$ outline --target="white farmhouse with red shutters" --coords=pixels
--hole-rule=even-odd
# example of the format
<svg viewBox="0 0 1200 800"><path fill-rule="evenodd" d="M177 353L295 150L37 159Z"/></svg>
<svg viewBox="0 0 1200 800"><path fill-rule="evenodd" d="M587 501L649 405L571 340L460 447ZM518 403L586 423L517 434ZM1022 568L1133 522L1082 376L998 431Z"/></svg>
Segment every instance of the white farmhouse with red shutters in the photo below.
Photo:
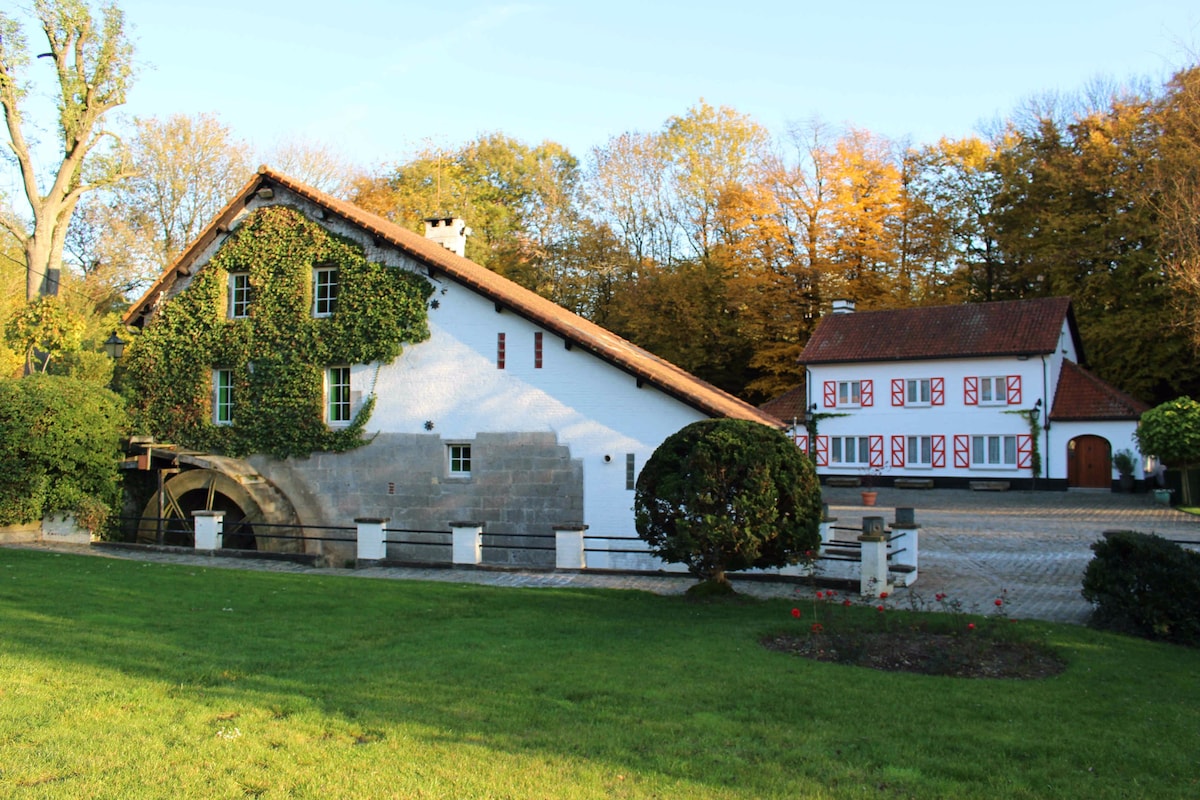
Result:
<svg viewBox="0 0 1200 800"><path fill-rule="evenodd" d="M884 486L897 480L947 486L998 481L1014 486L1111 488L1114 478L1112 452L1137 448L1132 436L1145 405L1081 368L1083 353L1069 298L1040 299L855 313L851 303L835 302L834 312L823 319L800 357L806 368L809 430L816 429L815 440L798 430L797 442L813 452L821 476L879 476Z"/></svg>

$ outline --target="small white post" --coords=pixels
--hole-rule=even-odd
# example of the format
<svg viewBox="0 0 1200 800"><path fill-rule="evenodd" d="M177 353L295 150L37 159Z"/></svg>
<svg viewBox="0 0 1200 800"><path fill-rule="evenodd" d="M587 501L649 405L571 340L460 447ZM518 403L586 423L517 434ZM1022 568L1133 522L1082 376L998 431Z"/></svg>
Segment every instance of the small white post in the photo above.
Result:
<svg viewBox="0 0 1200 800"><path fill-rule="evenodd" d="M450 525L452 534L452 563L456 565L467 565L476 566L482 562L482 538L483 523L471 521L452 521Z"/></svg>
<svg viewBox="0 0 1200 800"><path fill-rule="evenodd" d="M389 520L385 518L355 518L357 533L356 566L368 564L386 559L386 549L384 527Z"/></svg>
<svg viewBox="0 0 1200 800"><path fill-rule="evenodd" d="M861 544L861 561L860 594L865 597L877 598L884 592L890 592L892 588L888 583L887 540L884 534L884 522L883 517L868 516L863 518L862 528L863 532L857 539Z"/></svg>
<svg viewBox="0 0 1200 800"><path fill-rule="evenodd" d="M554 528L556 544L556 569L567 570L581 570L586 569L586 556L584 546L584 533L589 526L581 524L556 524Z"/></svg>
<svg viewBox="0 0 1200 800"><path fill-rule="evenodd" d="M194 546L196 550L214 551L222 547L223 522L224 510L197 510L192 512L194 520L195 536Z"/></svg>
<svg viewBox="0 0 1200 800"><path fill-rule="evenodd" d="M915 521L914 508L897 507L896 517L891 527L894 554L890 562L893 568L904 567L896 572L896 584L900 586L912 586L918 578L919 526Z"/></svg>
<svg viewBox="0 0 1200 800"><path fill-rule="evenodd" d="M833 539L833 525L837 520L837 518L829 516L829 508L827 503L822 503L822 519L819 528L821 546L823 547Z"/></svg>

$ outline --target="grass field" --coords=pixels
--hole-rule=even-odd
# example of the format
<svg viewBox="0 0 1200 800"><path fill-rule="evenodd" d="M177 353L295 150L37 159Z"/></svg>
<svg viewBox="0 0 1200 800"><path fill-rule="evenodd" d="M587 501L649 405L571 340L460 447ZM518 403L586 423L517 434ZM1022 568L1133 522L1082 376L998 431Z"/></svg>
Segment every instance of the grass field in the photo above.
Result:
<svg viewBox="0 0 1200 800"><path fill-rule="evenodd" d="M1020 623L1058 649L1069 665L1063 675L1039 681L971 680L891 673L810 661L760 647L761 636L797 627L784 600L699 604L634 592L500 588L229 570L0 549L0 798L258 797L373 798L1180 798L1200 795L1200 652L1063 626Z"/></svg>

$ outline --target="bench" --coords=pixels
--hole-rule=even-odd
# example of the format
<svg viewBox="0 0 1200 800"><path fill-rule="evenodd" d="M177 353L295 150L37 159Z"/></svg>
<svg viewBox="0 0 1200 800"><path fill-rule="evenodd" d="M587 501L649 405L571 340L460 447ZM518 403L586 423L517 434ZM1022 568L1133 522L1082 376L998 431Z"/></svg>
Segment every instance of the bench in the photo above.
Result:
<svg viewBox="0 0 1200 800"><path fill-rule="evenodd" d="M1010 481L969 481L969 488L974 491L1008 491L1010 488Z"/></svg>
<svg viewBox="0 0 1200 800"><path fill-rule="evenodd" d="M860 478L851 476L831 476L826 478L826 485L832 487L858 487L862 484Z"/></svg>
<svg viewBox="0 0 1200 800"><path fill-rule="evenodd" d="M898 489L934 489L934 480L931 478L896 478L894 481L894 487Z"/></svg>

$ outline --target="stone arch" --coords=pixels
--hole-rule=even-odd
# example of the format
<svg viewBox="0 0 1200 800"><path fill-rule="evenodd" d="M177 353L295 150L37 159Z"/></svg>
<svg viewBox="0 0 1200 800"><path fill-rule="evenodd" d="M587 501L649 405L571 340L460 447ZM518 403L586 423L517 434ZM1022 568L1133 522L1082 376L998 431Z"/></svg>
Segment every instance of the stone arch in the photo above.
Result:
<svg viewBox="0 0 1200 800"><path fill-rule="evenodd" d="M225 548L284 553L302 553L308 551L302 538L273 538L304 536L297 514L289 499L245 461L202 454L180 454L178 459L182 471L169 478L147 503L138 530L137 541L143 543L160 543L184 546L194 546L194 530L191 512L197 510L225 510L225 542ZM160 524L160 507L166 522Z"/></svg>

